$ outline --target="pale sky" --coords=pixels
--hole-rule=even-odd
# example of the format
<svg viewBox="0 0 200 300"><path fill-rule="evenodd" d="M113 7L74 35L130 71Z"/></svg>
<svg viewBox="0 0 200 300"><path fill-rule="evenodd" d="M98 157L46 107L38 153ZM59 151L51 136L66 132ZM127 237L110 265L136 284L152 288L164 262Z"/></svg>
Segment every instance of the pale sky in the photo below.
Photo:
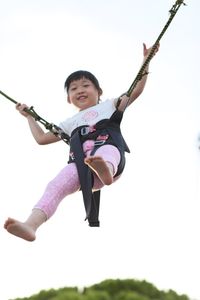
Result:
<svg viewBox="0 0 200 300"><path fill-rule="evenodd" d="M37 145L30 134L26 119L16 112L14 104L0 96L1 142L0 170L1 178L0 204L1 276L0 300L29 296L43 289L58 288L66 286L87 286L109 278L127 278L144 279L165 290L172 289L179 293L184 293L192 298L200 300L200 244L199 240L200 234L200 152L198 148L198 137L200 133L199 74L200 67L199 58L200 48L199 27L199 17L200 5L199 0L187 0L187 6L181 7L161 42L160 50L151 63L149 78L145 90L138 100L126 111L121 129L132 153L127 155L127 165L122 177L118 182L102 191L100 214L101 228L90 228L84 220L85 215L81 192L63 200L55 215L37 231L37 240L32 244L8 234L3 228L3 223L8 216L24 221L42 194L46 185L66 163L68 158L68 146L61 142L53 145L43 146ZM76 112L67 102L63 87L65 79L70 73L79 69L85 69L94 73L99 80L104 92L102 99L116 97L127 90L138 71L142 61L142 43L152 45L169 17L168 11L176 1L100 0L64 0L40 0L28 1L0 0L0 89L18 101L33 105L38 114L50 122L57 123Z"/></svg>

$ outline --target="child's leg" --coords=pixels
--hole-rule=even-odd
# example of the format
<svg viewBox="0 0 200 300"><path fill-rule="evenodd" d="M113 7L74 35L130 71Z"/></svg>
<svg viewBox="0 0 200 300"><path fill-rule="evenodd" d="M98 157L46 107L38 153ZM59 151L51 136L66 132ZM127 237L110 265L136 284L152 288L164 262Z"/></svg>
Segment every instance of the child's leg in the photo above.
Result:
<svg viewBox="0 0 200 300"><path fill-rule="evenodd" d="M10 233L29 241L33 241L35 238L35 233L38 227L42 224L49 218L53 215L62 199L66 196L75 192L79 190L80 186L76 165L73 162L64 168L47 186L45 191L42 197L39 201L35 206L31 214L28 219L24 222L20 222L14 219L10 218L5 222L4 227Z"/></svg>
<svg viewBox="0 0 200 300"><path fill-rule="evenodd" d="M85 160L85 162L96 174L103 184L108 185L112 184L113 182L113 178L117 171L119 163L120 163L120 153L118 149L115 146L111 145L105 145L101 147L95 152L94 156L87 156Z"/></svg>
<svg viewBox="0 0 200 300"><path fill-rule="evenodd" d="M45 213L46 217L46 219L49 219L55 212L58 206L63 199L67 196L79 190L80 189L80 185L76 164L74 163L70 163L60 171L60 173L51 181L48 184L43 195L34 208L40 209L41 210Z"/></svg>

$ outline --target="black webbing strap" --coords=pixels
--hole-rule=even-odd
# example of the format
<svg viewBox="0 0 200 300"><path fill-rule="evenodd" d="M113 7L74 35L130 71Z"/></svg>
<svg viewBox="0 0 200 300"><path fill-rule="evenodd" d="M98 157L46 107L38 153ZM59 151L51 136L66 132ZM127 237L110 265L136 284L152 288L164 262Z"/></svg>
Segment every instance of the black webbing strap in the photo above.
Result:
<svg viewBox="0 0 200 300"><path fill-rule="evenodd" d="M99 217L100 195L100 191L98 191L92 192L93 183L92 172L88 166L84 163L84 159L85 157L83 151L79 133L79 131L76 131L73 135L70 142L70 145L74 155L76 164L77 166L81 189L83 195L83 199L86 213L86 221L88 218L89 226L93 227L97 227L99 226L99 222L98 217Z"/></svg>

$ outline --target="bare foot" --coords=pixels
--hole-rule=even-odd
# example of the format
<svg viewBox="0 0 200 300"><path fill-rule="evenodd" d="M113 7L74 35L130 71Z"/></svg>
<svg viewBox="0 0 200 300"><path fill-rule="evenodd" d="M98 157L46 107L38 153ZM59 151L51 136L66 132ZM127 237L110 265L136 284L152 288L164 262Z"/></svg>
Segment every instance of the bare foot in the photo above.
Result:
<svg viewBox="0 0 200 300"><path fill-rule="evenodd" d="M97 175L100 179L105 185L109 185L113 183L113 177L111 171L111 170L107 164L103 159L102 157L98 156L92 156L85 158L85 164L87 164Z"/></svg>
<svg viewBox="0 0 200 300"><path fill-rule="evenodd" d="M10 233L25 240L30 241L34 241L36 237L35 236L35 232L30 226L25 223L23 223L11 218L8 218L5 223L4 226L5 229Z"/></svg>

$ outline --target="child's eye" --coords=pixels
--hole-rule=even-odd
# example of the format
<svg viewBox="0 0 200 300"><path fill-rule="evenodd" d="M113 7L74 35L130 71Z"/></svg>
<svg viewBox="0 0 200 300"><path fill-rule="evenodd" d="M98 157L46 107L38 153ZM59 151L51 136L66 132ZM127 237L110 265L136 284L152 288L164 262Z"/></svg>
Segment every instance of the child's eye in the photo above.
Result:
<svg viewBox="0 0 200 300"><path fill-rule="evenodd" d="M71 87L70 89L71 91L75 91L76 89L76 87Z"/></svg>
<svg viewBox="0 0 200 300"><path fill-rule="evenodd" d="M88 84L84 84L83 87L87 88L87 87L91 86Z"/></svg>

